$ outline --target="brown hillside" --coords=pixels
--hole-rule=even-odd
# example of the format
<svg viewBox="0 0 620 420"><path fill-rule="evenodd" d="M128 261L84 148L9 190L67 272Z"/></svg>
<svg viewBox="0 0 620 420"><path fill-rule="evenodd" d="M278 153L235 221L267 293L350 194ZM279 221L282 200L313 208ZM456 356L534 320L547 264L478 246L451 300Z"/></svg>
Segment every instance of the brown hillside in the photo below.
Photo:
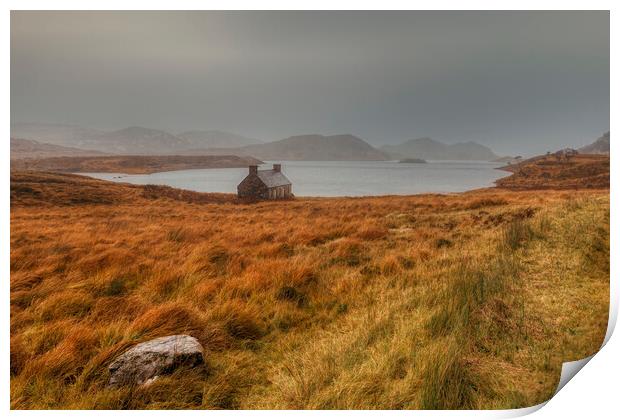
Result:
<svg viewBox="0 0 620 420"><path fill-rule="evenodd" d="M50 206L70 206L92 204L118 205L125 204L136 204L145 201L149 202L153 200L166 199L191 203L230 203L241 202L234 194L210 193L202 193L159 185L137 185L125 183L113 183L79 175L54 173L34 171L11 171L11 206L29 207Z"/></svg>
<svg viewBox="0 0 620 420"><path fill-rule="evenodd" d="M500 168L514 173L495 182L498 187L516 190L555 189L602 189L609 188L610 182L610 156L598 155L580 154L566 158L559 158L552 154L529 159L513 165Z"/></svg>
<svg viewBox="0 0 620 420"><path fill-rule="evenodd" d="M262 163L258 160L250 157L240 157L231 155L211 156L137 156L130 155L124 156L53 157L38 159L17 159L11 161L11 170L29 170L59 172L97 172L139 174L189 169L224 168L244 167L248 165Z"/></svg>
<svg viewBox="0 0 620 420"><path fill-rule="evenodd" d="M61 146L53 144L39 142L31 140L16 138L10 138L10 153L11 159L38 158L38 159L43 158L65 156L104 156L110 154L92 150L86 150L78 148Z"/></svg>

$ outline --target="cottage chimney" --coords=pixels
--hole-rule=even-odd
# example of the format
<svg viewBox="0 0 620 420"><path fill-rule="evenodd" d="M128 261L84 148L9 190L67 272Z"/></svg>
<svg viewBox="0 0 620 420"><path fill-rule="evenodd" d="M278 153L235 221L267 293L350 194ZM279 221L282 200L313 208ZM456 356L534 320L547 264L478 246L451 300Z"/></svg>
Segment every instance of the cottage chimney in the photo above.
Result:
<svg viewBox="0 0 620 420"><path fill-rule="evenodd" d="M258 170L258 165L250 165L249 168L249 174L252 174L256 175Z"/></svg>
<svg viewBox="0 0 620 420"><path fill-rule="evenodd" d="M273 170L276 172L281 172L281 164L273 164Z"/></svg>

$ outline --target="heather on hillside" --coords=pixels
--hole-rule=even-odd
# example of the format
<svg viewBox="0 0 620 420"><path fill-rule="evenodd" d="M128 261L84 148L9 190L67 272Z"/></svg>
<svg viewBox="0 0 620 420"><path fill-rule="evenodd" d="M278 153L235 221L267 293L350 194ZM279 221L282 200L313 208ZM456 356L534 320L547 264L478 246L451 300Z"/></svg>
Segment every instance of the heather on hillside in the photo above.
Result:
<svg viewBox="0 0 620 420"><path fill-rule="evenodd" d="M515 164L509 165L501 169L514 173L495 182L499 187L514 190L542 190L547 189L562 190L585 189L608 189L610 185L610 157L606 155L581 154L565 155L561 152L531 158Z"/></svg>

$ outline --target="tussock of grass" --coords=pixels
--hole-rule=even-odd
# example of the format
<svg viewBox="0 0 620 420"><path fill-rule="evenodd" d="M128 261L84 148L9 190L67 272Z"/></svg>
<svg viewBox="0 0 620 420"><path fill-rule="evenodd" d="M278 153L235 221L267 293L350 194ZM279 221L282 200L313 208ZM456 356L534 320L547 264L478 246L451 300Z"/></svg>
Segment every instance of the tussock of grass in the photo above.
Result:
<svg viewBox="0 0 620 420"><path fill-rule="evenodd" d="M521 270L515 251L524 246L534 237L533 229L529 222L525 222L521 219L516 219L503 228L496 251L485 260L469 259L460 263L450 275L443 293L443 303L427 323L427 328L432 337L448 336L451 341L437 351L425 371L425 379L421 404L424 409L468 409L479 408L479 394L492 391L488 383L489 379L477 373L471 366L474 352L467 347L479 346L479 341L489 337L480 334L480 313L490 312L494 318L492 336L510 339L506 323L511 318L510 307L496 297L505 295L507 291L511 294L519 293Z"/></svg>
<svg viewBox="0 0 620 420"><path fill-rule="evenodd" d="M421 408L434 410L441 409L476 409L476 393L481 387L482 378L477 375L466 358L467 352L462 346L466 343L461 343L451 340L443 345L436 354L431 357L424 372L424 384L421 391Z"/></svg>

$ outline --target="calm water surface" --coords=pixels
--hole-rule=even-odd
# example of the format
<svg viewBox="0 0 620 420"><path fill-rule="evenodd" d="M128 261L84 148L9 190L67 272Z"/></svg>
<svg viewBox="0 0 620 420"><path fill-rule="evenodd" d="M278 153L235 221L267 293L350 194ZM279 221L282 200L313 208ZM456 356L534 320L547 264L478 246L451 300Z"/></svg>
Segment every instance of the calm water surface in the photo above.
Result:
<svg viewBox="0 0 620 420"><path fill-rule="evenodd" d="M282 161L282 171L293 183L293 193L297 196L370 196L394 194L401 194L461 192L471 189L494 186L493 181L510 174L496 169L502 164L489 162L437 161L424 164L413 164L393 162L360 162L354 161L336 162ZM236 193L237 184L247 175L248 168L227 168L225 169L199 169L164 172L145 175L129 175L114 173L90 173L82 174L105 180L138 184L158 184L202 192L213 192ZM270 169L272 162L268 162L259 169Z"/></svg>

